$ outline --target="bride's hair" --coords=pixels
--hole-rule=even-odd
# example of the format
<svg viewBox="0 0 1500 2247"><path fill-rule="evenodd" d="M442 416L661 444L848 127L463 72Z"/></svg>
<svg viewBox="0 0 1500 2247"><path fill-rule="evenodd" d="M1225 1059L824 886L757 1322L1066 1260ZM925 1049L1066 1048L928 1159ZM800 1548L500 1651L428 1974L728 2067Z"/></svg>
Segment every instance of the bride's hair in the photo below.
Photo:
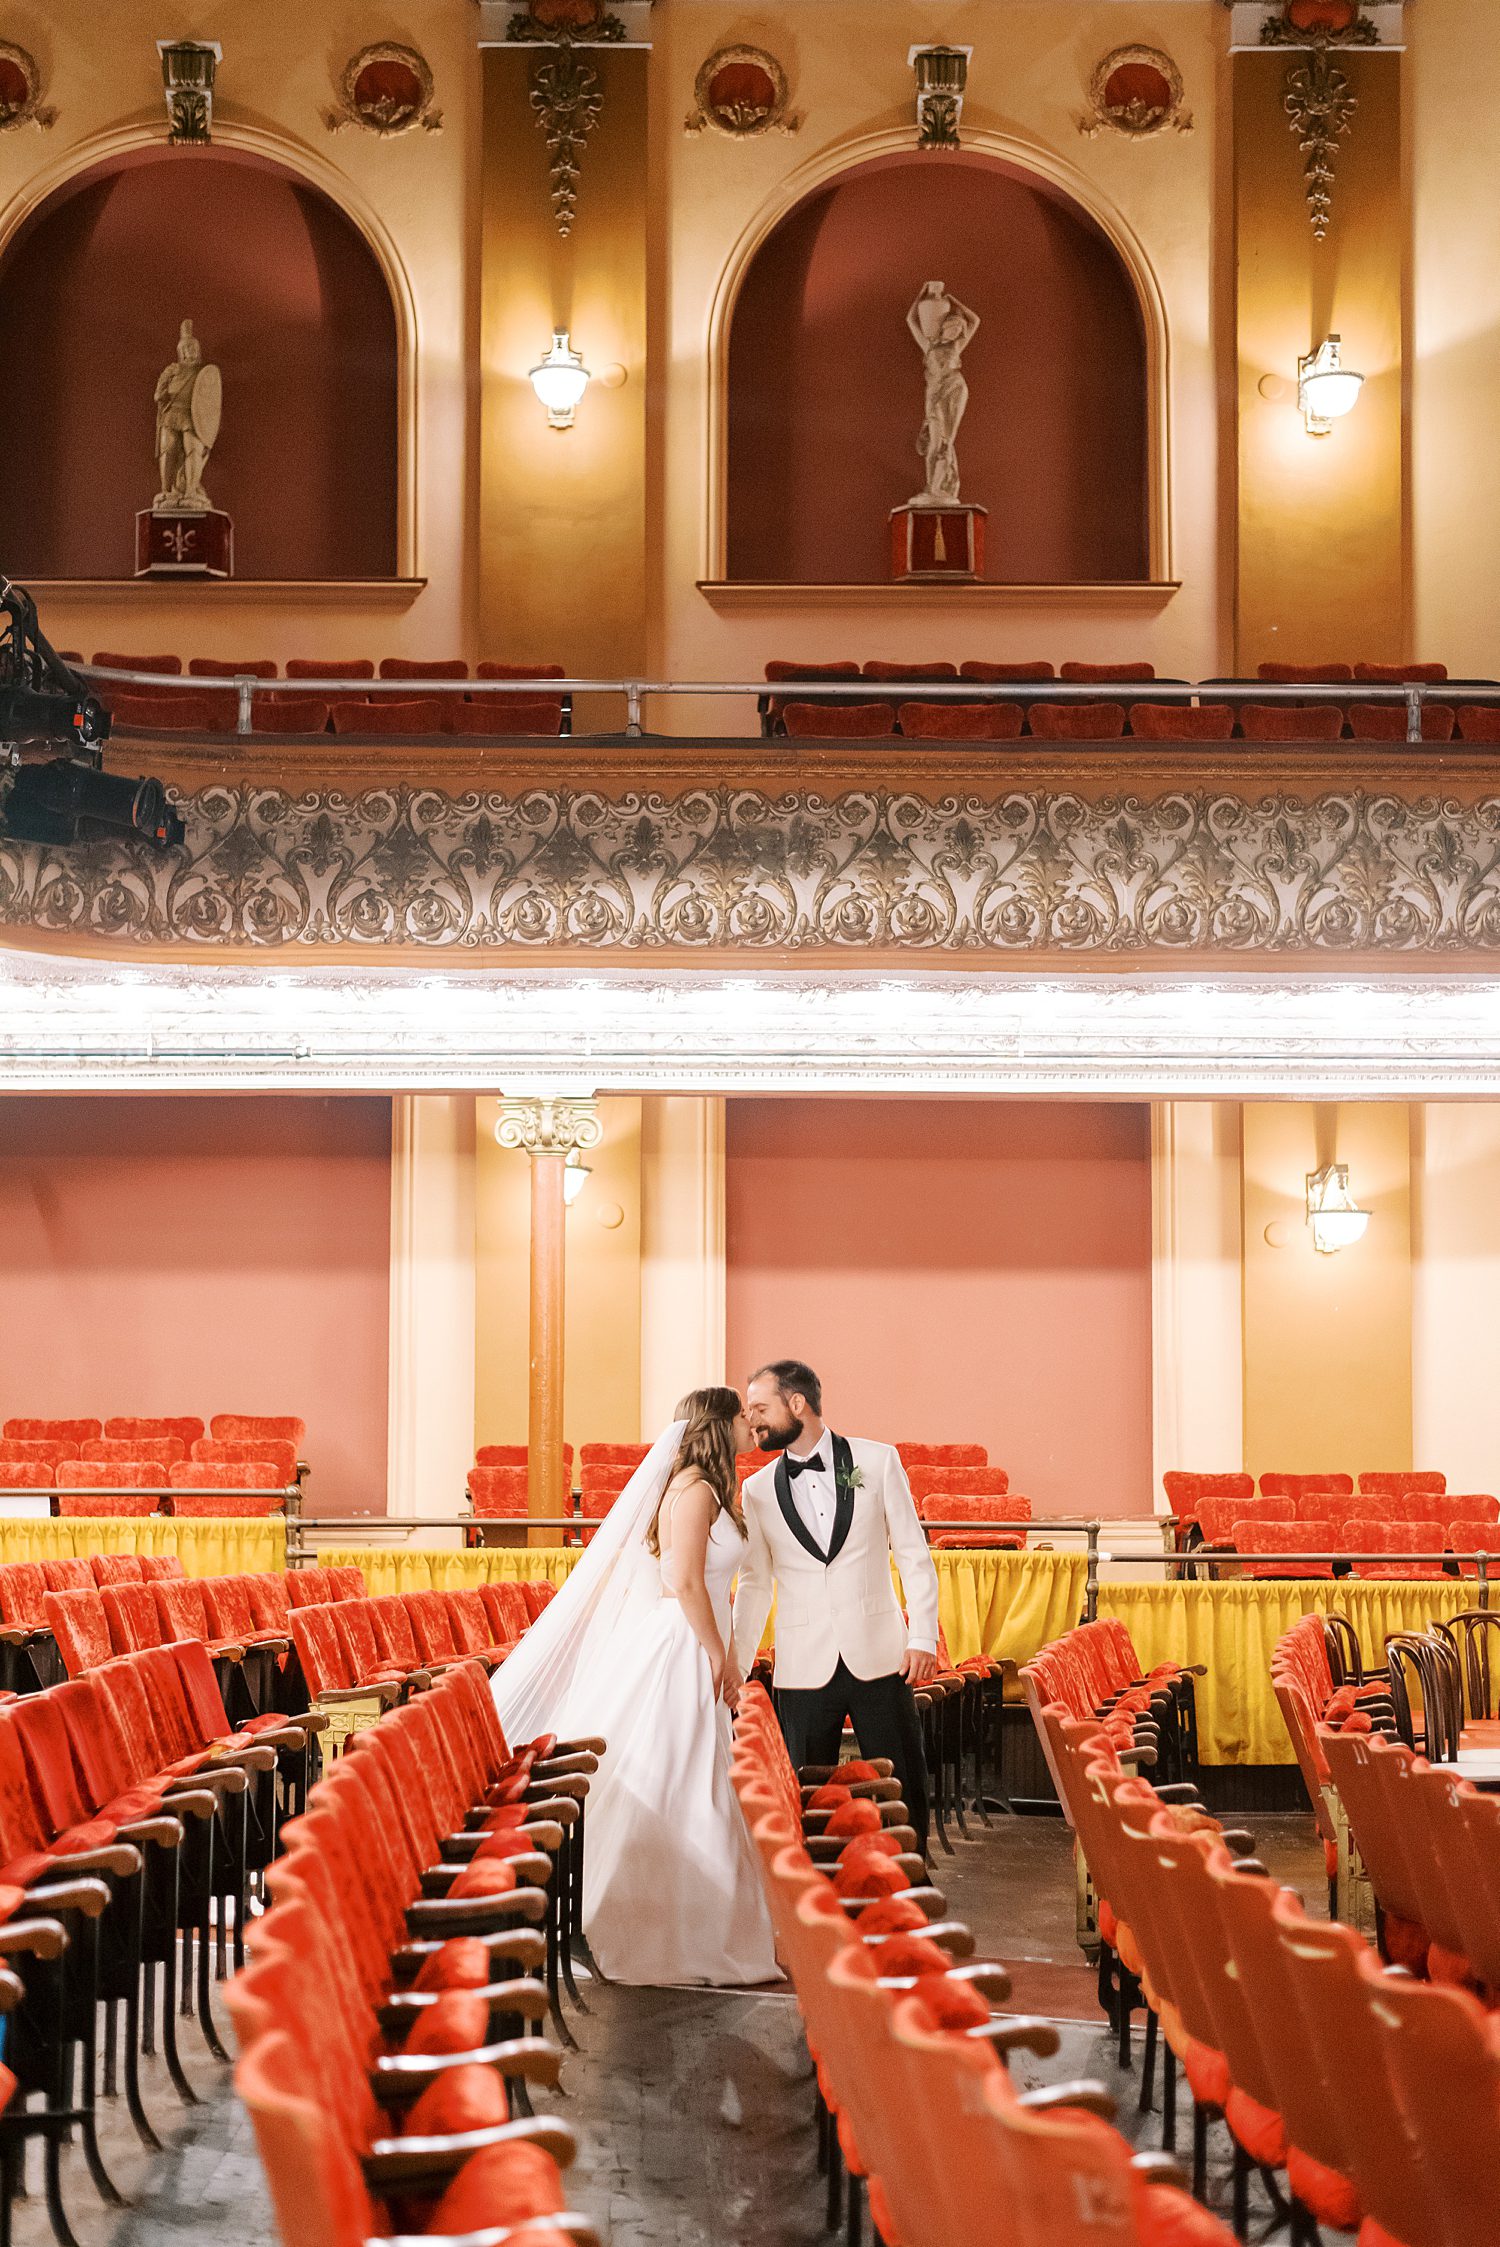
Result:
<svg viewBox="0 0 1500 2247"><path fill-rule="evenodd" d="M733 1426L742 1409L739 1394L729 1387L711 1387L691 1392L677 1405L675 1417L686 1423L672 1471L672 1479L694 1467L711 1490L721 1511L728 1515L743 1538L748 1535L739 1499ZM665 1491L648 1531L647 1544L652 1554L660 1555L659 1521Z"/></svg>

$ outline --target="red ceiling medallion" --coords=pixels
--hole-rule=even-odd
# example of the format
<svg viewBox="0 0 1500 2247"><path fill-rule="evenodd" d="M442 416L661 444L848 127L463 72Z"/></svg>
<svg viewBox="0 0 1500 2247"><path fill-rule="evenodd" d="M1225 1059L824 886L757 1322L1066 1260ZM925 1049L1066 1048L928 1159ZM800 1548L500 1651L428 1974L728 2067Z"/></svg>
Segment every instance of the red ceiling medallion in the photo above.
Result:
<svg viewBox="0 0 1500 2247"><path fill-rule="evenodd" d="M695 136L710 128L727 136L742 139L774 132L788 134L799 130L801 117L788 112L788 84L785 72L774 57L760 48L740 45L718 49L702 64L695 81L695 106L685 122L684 132Z"/></svg>
<svg viewBox="0 0 1500 2247"><path fill-rule="evenodd" d="M0 132L28 123L47 130L56 122L56 109L42 106L40 99L41 83L37 63L27 51L16 45L0 42Z"/></svg>
<svg viewBox="0 0 1500 2247"><path fill-rule="evenodd" d="M335 132L352 125L388 139L418 128L428 132L441 130L441 113L433 107L434 77L423 55L407 46L385 42L367 46L349 60L339 78L336 105L324 112L324 123Z"/></svg>
<svg viewBox="0 0 1500 2247"><path fill-rule="evenodd" d="M1091 138L1108 129L1136 139L1149 137L1166 130L1185 132L1193 129L1193 118L1183 105L1184 88L1180 72L1170 56L1160 50L1134 45L1113 50L1096 65L1089 86L1090 111L1078 121L1081 134Z"/></svg>

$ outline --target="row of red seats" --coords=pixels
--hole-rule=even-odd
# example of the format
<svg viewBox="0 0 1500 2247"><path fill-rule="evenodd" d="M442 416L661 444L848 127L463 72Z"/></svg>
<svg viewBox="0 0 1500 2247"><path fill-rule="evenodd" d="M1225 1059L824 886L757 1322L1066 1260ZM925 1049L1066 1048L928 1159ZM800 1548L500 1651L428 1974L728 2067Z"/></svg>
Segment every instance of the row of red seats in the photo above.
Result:
<svg viewBox="0 0 1500 2247"><path fill-rule="evenodd" d="M861 663L847 659L816 663L774 658L765 665L766 681L779 684L865 680L904 683L922 680L937 682L968 680L977 684L1022 686L1057 680L1067 683L1101 685L1150 682L1159 678L1154 664L1140 659L1108 663L1065 660L1059 667L1044 659L1007 662L986 660L905 662L874 658ZM1407 664L1333 662L1309 664L1269 661L1258 664L1255 676L1264 683L1290 686L1357 684L1394 689L1410 684L1439 685L1449 679L1448 666L1430 661ZM1248 682L1225 678L1203 683L1216 686L1242 685ZM1476 679L1470 683L1492 685L1497 681Z"/></svg>
<svg viewBox="0 0 1500 2247"><path fill-rule="evenodd" d="M1403 703L1311 703L1201 702L1194 704L1126 703L1101 699L1084 703L993 701L966 703L954 699L941 702L784 702L778 713L780 729L787 737L817 739L875 739L898 736L908 739L995 742L1021 739L1088 743L1130 738L1160 743L1287 742L1407 742L1407 712ZM1421 712L1422 741L1500 743L1500 705L1425 703Z"/></svg>
<svg viewBox="0 0 1500 2247"><path fill-rule="evenodd" d="M561 2236L592 2242L591 2229L566 2212L561 2172L575 2152L567 2124L531 2114L529 2086L557 2084L559 2052L534 2033L548 2002L537 1979L555 1855L580 1812L578 1784L596 1764L594 1745L538 1741L515 1753L502 1735L481 1667L464 1663L364 1735L314 1791L305 1815L285 1831L286 1852L270 1874L272 1906L252 1932L250 1963L228 1994L242 2052L234 2080L253 2121L284 2247L362 2247L374 2237L507 2240L520 2247Z"/></svg>
<svg viewBox="0 0 1500 2247"><path fill-rule="evenodd" d="M1077 2083L1021 2094L1011 2081L1004 2056L1018 2049L1049 2057L1059 2048L1056 2029L1046 2021L991 2016L990 2001L1008 1995L1007 1977L996 1966L953 1963L974 1948L968 1929L940 1918L943 1904L867 1792L872 1766L841 1764L825 1784L799 1788L766 1695L752 1685L743 1695L732 1776L753 1840L780 1953L793 1983L817 2073L829 2189L829 2229L838 2219L843 2171L850 2177L850 2237L857 2237L861 2200L867 2198L881 2239L908 2247L1012 2247L1021 2240L1085 2247L1105 2236L1128 2247L1227 2247L1228 2233L1162 2177L1159 2157L1136 2157L1105 2119L1113 2106L1099 2085Z"/></svg>
<svg viewBox="0 0 1500 2247"><path fill-rule="evenodd" d="M1256 1478L1244 1471L1213 1472L1169 1470L1163 1474L1163 1488L1176 1524L1179 1550L1194 1541L1205 1503L1234 1501L1241 1514L1211 1517L1232 1520L1254 1510L1243 1503L1257 1499ZM1446 1496L1447 1480L1442 1470L1363 1470L1357 1478L1360 1498L1378 1501L1374 1506L1346 1509L1379 1516L1388 1500L1422 1500L1419 1510L1425 1517L1442 1513L1425 1502ZM1301 1501L1353 1497L1357 1485L1353 1474L1326 1470L1302 1472L1268 1471L1260 1476L1258 1497Z"/></svg>
<svg viewBox="0 0 1500 2247"><path fill-rule="evenodd" d="M279 1466L256 1460L233 1463L184 1461L164 1470L156 1461L121 1460L108 1463L61 1462L55 1470L41 1463L0 1463L0 1490L52 1493L51 1516L58 1519L149 1518L266 1518L284 1511L288 1487Z"/></svg>
<svg viewBox="0 0 1500 2247"><path fill-rule="evenodd" d="M213 1445L236 1446L250 1441L292 1446L294 1456L306 1440L306 1423L298 1416L227 1413L213 1415L206 1427L202 1417L191 1415L129 1415L104 1418L85 1416L62 1417L12 1416L0 1424L0 1435L6 1442L48 1446L53 1460L116 1454L84 1449L100 1442L135 1445L137 1456L152 1456L159 1444L180 1444L183 1449L174 1456L239 1457L241 1453L196 1449L207 1437Z"/></svg>
<svg viewBox="0 0 1500 2247"><path fill-rule="evenodd" d="M564 734L571 731L571 697L499 692L404 697L359 695L356 683L378 676L372 659L290 659L285 668L285 679L350 681L349 691L333 699L325 692L254 693L250 721L255 732L287 734L333 732L374 733ZM238 726L239 698L237 688L205 686L201 692L157 692L101 681L97 690L118 724L148 731L234 732ZM463 659L423 660L388 658L380 663L378 677L391 681L468 680L471 671ZM206 681L245 678L268 682L280 676L274 660L193 658L186 673ZM153 676L183 676L183 661L177 656L97 651L94 668ZM560 664L523 665L482 662L474 669L477 682L566 677ZM71 652L64 659L81 665L83 657Z"/></svg>
<svg viewBox="0 0 1500 2247"><path fill-rule="evenodd" d="M1205 1498L1199 1501L1196 1518L1205 1546L1218 1547L1231 1537L1235 1522L1246 1521L1317 1523L1350 1519L1399 1525L1419 1519L1453 1528L1463 1524L1485 1525L1500 1522L1500 1501L1488 1493L1449 1494L1438 1491L1415 1491L1395 1496L1363 1491L1357 1497L1334 1490L1319 1489L1297 1495L1232 1498Z"/></svg>
<svg viewBox="0 0 1500 2247"><path fill-rule="evenodd" d="M1225 1835L1200 1811L1164 1806L1120 1769L1106 1741L1086 1726L1058 1718L1054 1752L1071 1763L1083 1844L1122 1960L1149 2008L1148 2025L1158 2022L1171 2063L1163 2105L1170 2145L1176 2122L1175 2072L1180 2063L1194 2100L1195 2172L1202 2185L1208 2123L1222 2117L1232 2138L1235 2232L1248 2237L1250 2183L1256 2171L1285 2181L1299 2237L1318 2225L1358 2233L1372 2247L1449 2247L1487 2234L1500 2136L1500 2051L1482 2009L1464 1993L1389 1975L1376 1952L1351 1927L1310 1919L1293 1891L1279 1889L1257 1861L1232 1854L1246 1837Z"/></svg>
<svg viewBox="0 0 1500 2247"><path fill-rule="evenodd" d="M1006 1470L988 1467L985 1447L976 1443L934 1444L909 1443L896 1445L918 1503L935 1493L1001 1495L1009 1492ZM526 1445L480 1445L468 1478L467 1491L476 1517L522 1519L528 1512L528 1451ZM578 1512L585 1521L601 1520L648 1452L646 1444L586 1443L578 1451ZM573 1515L573 1446L565 1445L558 1513ZM754 1451L741 1456L736 1466L740 1481L772 1462L776 1454ZM1028 1520L1029 1504L1027 1513L998 1514L995 1519Z"/></svg>
<svg viewBox="0 0 1500 2247"><path fill-rule="evenodd" d="M1460 1514L1457 1518L1422 1520L1366 1517L1304 1516L1296 1522L1256 1517L1233 1520L1226 1540L1195 1548L1199 1554L1234 1555L1247 1577L1330 1578L1338 1563L1294 1557L1310 1552L1366 1556L1378 1553L1396 1556L1386 1560L1352 1559L1345 1565L1359 1579L1441 1580L1450 1574L1474 1577L1477 1563L1460 1557L1495 1550L1494 1515L1472 1516ZM1411 1555L1453 1555L1453 1561Z"/></svg>
<svg viewBox="0 0 1500 2247"><path fill-rule="evenodd" d="M1019 1672L1024 1692L1045 1757L1049 1745L1042 1710L1057 1707L1076 1720L1097 1724L1125 1760L1161 1770L1162 1778L1177 1778L1196 1766L1198 1750L1194 1677L1204 1674L1202 1665L1186 1667L1167 1661L1144 1673L1128 1628L1118 1619L1102 1618L1081 1624L1039 1650ZM1051 1771L1061 1802L1067 1807L1058 1770Z"/></svg>
<svg viewBox="0 0 1500 2247"><path fill-rule="evenodd" d="M143 2104L138 2057L155 2046L157 1975L161 1975L160 2034L169 2077L185 2102L193 2099L177 2046L179 1956L208 2047L222 2058L209 2000L212 1951L241 1943L251 1883L274 1849L279 1788L292 1766L304 1773L318 1718L230 1724L204 1647L187 1643L109 1663L90 1676L0 1707L0 1956L11 1958L24 1985L23 2033L9 2040L6 2057L20 2084L4 2120L9 2155L0 2168L0 2228L9 2236L9 2198L20 2178L19 2146L28 2135L43 2137L45 2202L58 2239L72 2238L63 2203L62 2151L75 2132L100 2193L119 2203L99 2146L96 2115L98 2027L106 2025L105 2094L111 2093L117 2015L124 2015L124 2098L135 2131L150 2149L160 2144Z"/></svg>
<svg viewBox="0 0 1500 2247"><path fill-rule="evenodd" d="M266 1516L284 1509L285 1493L300 1480L305 1423L295 1416L215 1415L208 1434L197 1416L121 1416L110 1419L17 1417L6 1420L0 1438L0 1489L58 1492L50 1511L60 1518L149 1517L157 1513L213 1518Z"/></svg>
<svg viewBox="0 0 1500 2247"><path fill-rule="evenodd" d="M403 1697L457 1663L477 1659L492 1669L504 1660L555 1591L550 1582L486 1584L452 1590L428 1590L370 1598L347 1596L325 1604L300 1604L290 1611L289 1627L308 1692L321 1705L332 1706L338 1698L360 1695Z"/></svg>

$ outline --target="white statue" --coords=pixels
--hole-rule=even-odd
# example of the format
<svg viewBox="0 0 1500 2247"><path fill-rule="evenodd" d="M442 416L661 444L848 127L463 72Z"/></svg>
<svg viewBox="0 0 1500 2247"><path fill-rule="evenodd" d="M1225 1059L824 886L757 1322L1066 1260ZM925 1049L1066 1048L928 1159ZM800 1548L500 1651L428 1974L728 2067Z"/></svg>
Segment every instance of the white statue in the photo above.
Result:
<svg viewBox="0 0 1500 2247"><path fill-rule="evenodd" d="M219 429L222 406L222 380L218 366L203 363L191 320L182 321L175 359L161 374L155 387L156 449L160 486L154 505L155 512L208 513L213 505L202 485L202 475Z"/></svg>
<svg viewBox="0 0 1500 2247"><path fill-rule="evenodd" d="M961 355L980 325L979 316L949 295L940 281L928 282L908 312L906 324L923 355L925 391L923 424L916 448L926 463L926 488L908 504L918 507L945 507L959 501L959 478L955 439L968 402L968 385L961 368Z"/></svg>

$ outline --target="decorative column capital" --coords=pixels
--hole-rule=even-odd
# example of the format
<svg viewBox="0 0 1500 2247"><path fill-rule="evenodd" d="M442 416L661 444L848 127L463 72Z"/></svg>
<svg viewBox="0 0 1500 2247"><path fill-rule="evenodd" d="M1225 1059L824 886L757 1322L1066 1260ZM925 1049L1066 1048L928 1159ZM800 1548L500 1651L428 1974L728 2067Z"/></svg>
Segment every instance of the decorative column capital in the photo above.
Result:
<svg viewBox="0 0 1500 2247"><path fill-rule="evenodd" d="M533 1156L567 1157L572 1151L585 1152L599 1146L603 1135L601 1122L592 1100L566 1097L504 1098L495 1128L496 1140L501 1146L524 1151Z"/></svg>

